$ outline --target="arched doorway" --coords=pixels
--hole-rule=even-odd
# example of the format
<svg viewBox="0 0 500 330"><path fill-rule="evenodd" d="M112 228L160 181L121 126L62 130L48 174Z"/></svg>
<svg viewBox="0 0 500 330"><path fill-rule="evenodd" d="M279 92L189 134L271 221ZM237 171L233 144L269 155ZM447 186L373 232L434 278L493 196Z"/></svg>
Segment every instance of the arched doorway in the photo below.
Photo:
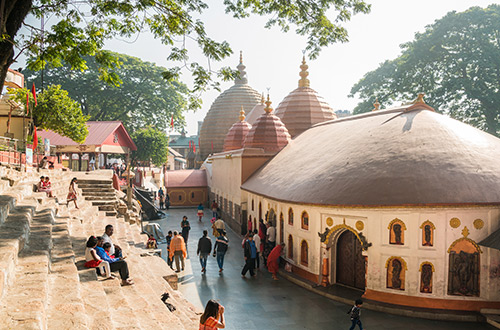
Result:
<svg viewBox="0 0 500 330"><path fill-rule="evenodd" d="M271 208L268 212L267 222L269 222L272 226L276 227L276 222L277 218L274 209Z"/></svg>
<svg viewBox="0 0 500 330"><path fill-rule="evenodd" d="M338 238L336 248L336 283L364 290L365 288L365 261L362 255L362 247L360 242L354 233L349 230L345 230Z"/></svg>
<svg viewBox="0 0 500 330"><path fill-rule="evenodd" d="M281 211L280 216L280 243L284 243L284 221L283 214Z"/></svg>

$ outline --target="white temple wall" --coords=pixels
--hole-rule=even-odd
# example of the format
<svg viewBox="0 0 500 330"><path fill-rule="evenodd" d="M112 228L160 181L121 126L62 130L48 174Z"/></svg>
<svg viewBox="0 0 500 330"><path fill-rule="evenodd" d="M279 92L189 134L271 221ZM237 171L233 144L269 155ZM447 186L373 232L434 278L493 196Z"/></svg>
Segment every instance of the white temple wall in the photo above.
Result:
<svg viewBox="0 0 500 330"><path fill-rule="evenodd" d="M212 192L220 195L224 195L228 200L231 200L235 204L241 205L241 157L235 157L227 158L224 156L212 157L212 176L210 188Z"/></svg>

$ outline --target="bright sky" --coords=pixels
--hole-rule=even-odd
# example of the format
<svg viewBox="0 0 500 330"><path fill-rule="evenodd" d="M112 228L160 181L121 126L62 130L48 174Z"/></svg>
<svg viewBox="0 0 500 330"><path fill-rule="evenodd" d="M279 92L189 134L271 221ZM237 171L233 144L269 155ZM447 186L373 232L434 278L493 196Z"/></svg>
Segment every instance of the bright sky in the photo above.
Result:
<svg viewBox="0 0 500 330"><path fill-rule="evenodd" d="M425 26L431 24L450 11L463 11L472 6L485 7L492 3L500 3L500 1L484 0L421 0L417 2L406 0L366 0L373 5L371 13L355 15L346 26L349 33L349 43L337 44L324 49L317 60L312 61L308 60L311 86L335 109L353 109L358 101L348 97L351 87L366 73L378 67L379 63L397 57L400 52L399 45L413 39L415 33L424 31ZM260 92L266 92L269 87L274 109L286 95L298 86L301 57L306 44L306 39L295 34L293 30L284 34L277 27L270 30L264 28L266 18L253 16L244 20L237 20L225 14L222 0L206 2L211 6L202 17L206 25L208 34L217 41L227 40L235 53L223 62L211 67L230 66L235 67L238 63L240 50L242 51L250 86ZM173 66L166 62L167 48L147 34L143 34L133 43L116 40L107 43L106 48L114 51L131 55L166 67ZM186 114L188 134L197 134L197 121L203 120L215 98L220 94L216 91L210 91L202 94L203 104L202 109ZM192 54L192 59L203 63L207 60L201 56L196 56L196 46L188 45L190 51L195 50ZM182 77L188 84L191 80L187 71ZM223 91L234 83L226 82L221 85Z"/></svg>

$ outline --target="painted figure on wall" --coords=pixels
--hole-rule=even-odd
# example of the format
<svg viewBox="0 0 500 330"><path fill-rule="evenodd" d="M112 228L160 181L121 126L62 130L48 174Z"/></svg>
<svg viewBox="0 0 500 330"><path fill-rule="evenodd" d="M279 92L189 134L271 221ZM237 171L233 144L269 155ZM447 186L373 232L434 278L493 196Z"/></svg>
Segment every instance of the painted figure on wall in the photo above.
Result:
<svg viewBox="0 0 500 330"><path fill-rule="evenodd" d="M392 284L392 288L397 289L401 289L401 280L400 276L401 276L402 267L401 263L398 259L394 259L392 262L392 276L391 280Z"/></svg>
<svg viewBox="0 0 500 330"><path fill-rule="evenodd" d="M393 230L394 234L395 244L402 244L401 236L402 230L401 225L399 224L394 224L393 226Z"/></svg>
<svg viewBox="0 0 500 330"><path fill-rule="evenodd" d="M425 293L432 293L432 273L433 275L432 265L428 263L422 265L421 270L421 283L420 292Z"/></svg>
<svg viewBox="0 0 500 330"><path fill-rule="evenodd" d="M479 252L472 253L468 253L464 251L457 252L451 250L450 255L448 294L453 295L475 296L479 296Z"/></svg>
<svg viewBox="0 0 500 330"><path fill-rule="evenodd" d="M429 225L425 225L424 228L424 239L423 246L431 246L433 245L432 242L431 226Z"/></svg>
<svg viewBox="0 0 500 330"><path fill-rule="evenodd" d="M402 220L396 218L396 219L392 220L388 227L389 231L389 243L391 244L400 245L404 245L404 232L406 229L406 227Z"/></svg>

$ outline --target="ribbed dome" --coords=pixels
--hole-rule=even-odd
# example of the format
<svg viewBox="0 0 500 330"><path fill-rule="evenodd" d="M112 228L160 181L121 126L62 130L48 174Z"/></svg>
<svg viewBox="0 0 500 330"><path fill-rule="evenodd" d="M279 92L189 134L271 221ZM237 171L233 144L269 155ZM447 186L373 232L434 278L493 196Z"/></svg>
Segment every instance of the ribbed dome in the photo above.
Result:
<svg viewBox="0 0 500 330"><path fill-rule="evenodd" d="M239 112L242 107L246 112L250 112L255 105L260 101L261 95L247 84L246 72L244 71L245 67L240 56L240 63L237 67L240 73L240 78L235 79L235 84L230 88L217 97L211 106L205 118L200 131L200 148L201 156L204 160L210 153L222 152L225 138L232 125L238 120Z"/></svg>
<svg viewBox="0 0 500 330"><path fill-rule="evenodd" d="M300 75L299 87L286 96L278 106L275 111L275 115L279 117L285 125L293 138L311 127L312 125L329 120L336 119L337 117L332 109L317 92L309 87L309 81L307 78L308 74L307 70L308 66L305 62L305 58L303 58Z"/></svg>
<svg viewBox="0 0 500 330"><path fill-rule="evenodd" d="M284 201L339 206L358 206L481 205L500 205L500 140L494 136L456 120L429 110L428 106L421 103L393 109L381 110L331 121L316 125L296 138L270 161L258 170L241 188L245 190Z"/></svg>
<svg viewBox="0 0 500 330"><path fill-rule="evenodd" d="M227 151L239 149L243 148L244 142L249 132L252 127L249 123L245 121L245 113L243 109L240 112L240 121L234 124L233 125L226 136L224 143L223 151Z"/></svg>
<svg viewBox="0 0 500 330"><path fill-rule="evenodd" d="M266 152L278 152L290 142L291 138L285 126L277 116L271 114L272 110L270 106L269 95L266 104L265 113L260 116L252 127L246 138L244 145L245 148L262 148Z"/></svg>
<svg viewBox="0 0 500 330"><path fill-rule="evenodd" d="M249 124L254 125L257 120L261 115L265 113L265 110L264 97L262 94L261 101L261 102L256 105L255 106L248 114L246 117L246 120Z"/></svg>

